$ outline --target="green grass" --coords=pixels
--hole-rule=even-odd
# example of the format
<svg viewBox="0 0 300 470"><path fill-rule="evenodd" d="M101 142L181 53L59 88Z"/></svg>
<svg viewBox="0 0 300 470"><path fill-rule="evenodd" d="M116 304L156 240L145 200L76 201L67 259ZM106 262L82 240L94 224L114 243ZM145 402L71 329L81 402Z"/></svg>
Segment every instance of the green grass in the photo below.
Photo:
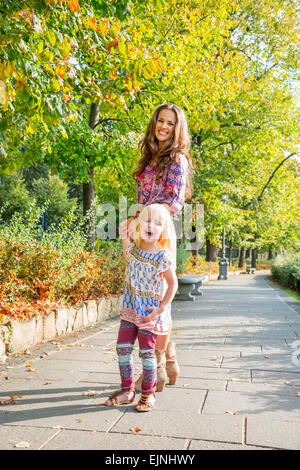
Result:
<svg viewBox="0 0 300 470"><path fill-rule="evenodd" d="M284 291L288 294L294 298L298 301L300 302L300 295L298 294L296 293L298 292L292 291L294 290L284 288Z"/></svg>

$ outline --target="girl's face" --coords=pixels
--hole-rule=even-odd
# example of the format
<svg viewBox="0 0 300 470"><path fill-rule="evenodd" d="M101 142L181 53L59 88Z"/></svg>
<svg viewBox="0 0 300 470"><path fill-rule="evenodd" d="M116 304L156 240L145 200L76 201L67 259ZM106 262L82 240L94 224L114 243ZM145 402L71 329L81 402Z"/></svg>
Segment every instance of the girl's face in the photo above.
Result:
<svg viewBox="0 0 300 470"><path fill-rule="evenodd" d="M141 221L140 230L142 240L148 243L156 243L159 239L162 233L164 227L164 223L163 222L159 216L154 214L148 213L145 218Z"/></svg>
<svg viewBox="0 0 300 470"><path fill-rule="evenodd" d="M171 138L175 131L176 119L176 115L174 111L169 109L162 109L159 114L158 117L155 128L155 135L160 145Z"/></svg>

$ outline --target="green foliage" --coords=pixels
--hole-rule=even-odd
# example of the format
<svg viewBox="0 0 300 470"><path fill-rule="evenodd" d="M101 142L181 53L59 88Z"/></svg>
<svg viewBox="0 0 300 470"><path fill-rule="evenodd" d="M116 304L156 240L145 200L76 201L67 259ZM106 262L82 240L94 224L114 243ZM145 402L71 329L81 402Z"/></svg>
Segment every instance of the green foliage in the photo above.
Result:
<svg viewBox="0 0 300 470"><path fill-rule="evenodd" d="M176 260L177 268L176 270L178 275L186 271L188 267L189 257L190 259L190 253L185 247L185 243L184 243L177 244Z"/></svg>
<svg viewBox="0 0 300 470"><path fill-rule="evenodd" d="M300 255L285 254L277 257L271 269L273 279L278 282L284 286L300 292Z"/></svg>
<svg viewBox="0 0 300 470"><path fill-rule="evenodd" d="M40 207L47 204L48 221L48 225L52 223L57 223L71 211L75 211L77 206L75 198L71 199L68 198L68 186L56 175L50 175L49 179L42 178L33 182L33 191L32 193L36 200L37 205Z"/></svg>
<svg viewBox="0 0 300 470"><path fill-rule="evenodd" d="M71 211L56 227L52 226L46 232L42 233L37 223L41 214L41 209L32 209L24 214L14 214L10 224L0 226L0 322L2 314L7 318L26 319L37 313L43 314L59 305L76 303L91 298L97 298L122 292L125 264L123 259L119 254L120 247L102 246L97 253L90 253L85 251L86 238L80 224Z"/></svg>
<svg viewBox="0 0 300 470"><path fill-rule="evenodd" d="M10 220L15 212L22 213L28 210L31 206L36 204L35 199L30 196L29 192L26 187L24 180L18 172L10 176L1 176L0 193L0 200L1 216L4 222Z"/></svg>
<svg viewBox="0 0 300 470"><path fill-rule="evenodd" d="M25 179L19 171L14 174L7 176L2 176L0 187L0 197L1 217L4 222L8 222L12 218L14 214L23 214L28 211L32 210L37 207L46 209L48 216L47 227L52 224L58 224L70 211L75 212L77 208L77 202L76 198L69 198L68 193L68 185L57 175L47 175L43 178L29 180L27 173L27 184L25 184ZM31 188L28 191L27 187Z"/></svg>
<svg viewBox="0 0 300 470"><path fill-rule="evenodd" d="M116 205L119 195L126 194L129 199L135 199L135 188L131 175L137 157L136 145L155 107L163 101L174 101L186 111L193 140L194 178L194 201L203 203L205 208L205 229L208 240L219 246L222 227L233 244L248 247L296 247L299 239L299 163L294 159L287 160L269 182L271 175L286 155L298 152L299 112L293 88L299 67L298 0L226 1L130 1L32 0L28 2L5 2L0 11L0 78L6 85L6 98L0 108L0 165L3 172L10 174L23 164L30 166L37 161L45 162L67 181L88 182L90 165L95 167L96 194L99 202L111 201ZM92 103L100 103L99 120L92 131L88 123L89 109ZM220 198L224 192L230 195L226 207Z"/></svg>

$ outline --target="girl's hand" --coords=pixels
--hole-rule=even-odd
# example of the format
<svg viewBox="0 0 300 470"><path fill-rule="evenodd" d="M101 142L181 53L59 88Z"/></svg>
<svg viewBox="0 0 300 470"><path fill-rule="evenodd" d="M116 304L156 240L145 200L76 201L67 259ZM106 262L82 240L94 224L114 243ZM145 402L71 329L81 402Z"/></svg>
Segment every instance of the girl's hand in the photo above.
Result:
<svg viewBox="0 0 300 470"><path fill-rule="evenodd" d="M159 307L150 307L146 310L151 313L146 317L144 319L145 322L149 322L157 320L157 319L162 312L162 309Z"/></svg>

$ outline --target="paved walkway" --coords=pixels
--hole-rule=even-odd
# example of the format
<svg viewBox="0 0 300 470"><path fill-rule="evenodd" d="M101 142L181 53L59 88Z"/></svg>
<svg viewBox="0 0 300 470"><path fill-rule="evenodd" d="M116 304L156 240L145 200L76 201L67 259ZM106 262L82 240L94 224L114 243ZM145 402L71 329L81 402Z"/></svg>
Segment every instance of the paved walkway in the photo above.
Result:
<svg viewBox="0 0 300 470"><path fill-rule="evenodd" d="M118 326L118 318L59 340L32 348L31 355L12 358L4 365L0 365L0 449L14 449L16 444L33 449L94 449L129 450L148 449L152 450L241 449L300 449L300 363L297 357L300 352L300 312L299 305L269 281L266 275L240 275L224 281L213 281L203 287L204 295L194 302L173 302L173 338L176 342L181 370L180 378L175 386L168 386L163 393L158 393L155 409L148 413L138 413L133 406L105 407L103 403L108 394L119 387L119 373L114 349ZM140 367L137 348L134 352L136 366Z"/></svg>

